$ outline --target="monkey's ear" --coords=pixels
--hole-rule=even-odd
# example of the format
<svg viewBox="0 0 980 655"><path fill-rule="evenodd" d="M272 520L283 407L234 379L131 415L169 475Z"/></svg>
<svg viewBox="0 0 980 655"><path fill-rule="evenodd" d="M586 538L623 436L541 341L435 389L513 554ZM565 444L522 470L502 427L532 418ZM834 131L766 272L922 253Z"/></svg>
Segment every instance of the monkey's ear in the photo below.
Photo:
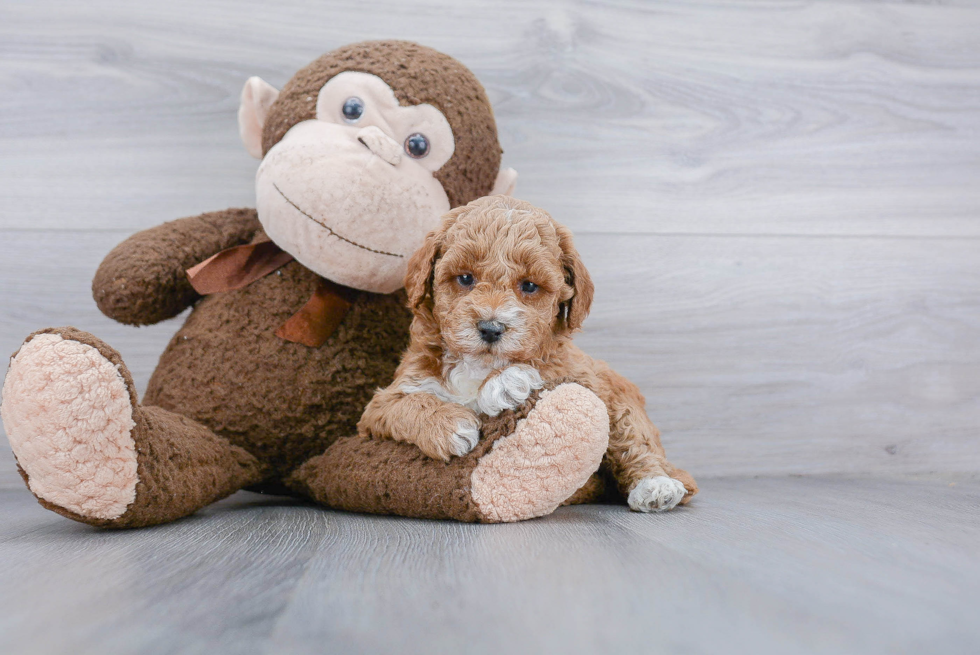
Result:
<svg viewBox="0 0 980 655"><path fill-rule="evenodd" d="M492 191L490 195L505 195L512 196L515 190L516 182L518 175L517 171L512 168L501 168L498 174Z"/></svg>
<svg viewBox="0 0 980 655"><path fill-rule="evenodd" d="M279 95L279 91L260 78L252 76L247 80L241 93L238 119L241 138L249 154L258 159L262 159L262 131L269 109Z"/></svg>
<svg viewBox="0 0 980 655"><path fill-rule="evenodd" d="M556 231L562 253L561 262L564 269L565 281L568 286L560 304L558 317L559 325L569 332L581 327L590 310L594 293L594 285L586 268L573 244L572 234L566 227L558 225Z"/></svg>

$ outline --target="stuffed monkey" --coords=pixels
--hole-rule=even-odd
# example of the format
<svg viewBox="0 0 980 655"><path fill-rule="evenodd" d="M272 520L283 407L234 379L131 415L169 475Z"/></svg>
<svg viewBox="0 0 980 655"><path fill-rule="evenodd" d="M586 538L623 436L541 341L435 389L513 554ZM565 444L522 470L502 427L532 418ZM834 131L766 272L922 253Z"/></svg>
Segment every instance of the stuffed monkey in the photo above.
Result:
<svg viewBox="0 0 980 655"><path fill-rule="evenodd" d="M115 528L146 526L176 520L240 489L297 494L346 508L469 520L517 520L550 512L586 482L599 461L565 461L560 468L527 460L527 453L541 445L519 431L513 413L487 423L484 444L468 457L449 464L431 461L395 442L365 444L349 439L329 457L331 444L351 434L374 389L388 385L407 341L411 317L402 288L407 260L447 210L493 192L510 193L517 173L501 167L494 115L482 87L469 70L445 54L408 42L382 41L350 45L324 55L294 75L281 92L256 77L248 80L242 93L238 125L247 150L262 161L256 175L256 209L230 209L177 220L135 234L111 251L98 269L92 285L95 300L105 315L128 325L150 325L194 307L162 355L141 403L121 355L95 336L70 327L45 329L31 334L13 357L3 386L2 420L24 481L44 507L86 524ZM572 426L553 441L583 439L603 449L605 411L596 397L575 384L552 391L535 420L563 414ZM478 478L493 506L473 502L470 486ZM536 412L534 399L519 410L530 421ZM525 485L528 476L547 477L547 485ZM502 439L512 439L510 449L489 447Z"/></svg>

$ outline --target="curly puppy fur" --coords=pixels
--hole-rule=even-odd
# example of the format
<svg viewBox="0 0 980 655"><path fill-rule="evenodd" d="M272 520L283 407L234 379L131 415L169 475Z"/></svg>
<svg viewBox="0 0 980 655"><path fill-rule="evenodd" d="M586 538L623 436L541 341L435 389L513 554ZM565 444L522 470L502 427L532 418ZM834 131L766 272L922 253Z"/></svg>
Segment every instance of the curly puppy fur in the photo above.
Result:
<svg viewBox="0 0 980 655"><path fill-rule="evenodd" d="M475 446L481 419L518 405L549 380L563 378L575 381L600 396L608 409L610 424L609 446L604 463L633 509L644 511L669 509L693 496L698 489L690 475L667 462L657 429L644 411L645 400L636 386L572 344L572 336L589 313L594 291L592 280L573 244L571 232L539 208L507 196L484 197L449 212L409 263L405 286L413 316L410 345L390 386L378 392L367 407L358 426L359 433L413 442L429 457L446 460L467 453Z"/></svg>

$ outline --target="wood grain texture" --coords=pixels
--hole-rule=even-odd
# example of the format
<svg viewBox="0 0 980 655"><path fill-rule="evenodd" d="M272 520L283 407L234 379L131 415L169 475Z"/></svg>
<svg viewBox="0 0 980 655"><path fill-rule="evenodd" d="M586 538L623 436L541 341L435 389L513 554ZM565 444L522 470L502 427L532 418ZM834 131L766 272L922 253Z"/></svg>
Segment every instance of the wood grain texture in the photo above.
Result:
<svg viewBox="0 0 980 655"><path fill-rule="evenodd" d="M699 477L703 492L692 505L663 516L638 516L619 506L564 507L551 517L518 525L476 526L350 515L243 493L173 525L122 533L99 532L42 510L23 487L7 447L0 448L0 653L640 652L647 653L972 653L980 649L976 609L980 601L980 447L980 138L980 7L975 3L729 1L682 2L509 0L502 2L147 2L30 0L0 3L0 353L10 353L35 328L68 324L92 331L122 351L141 391L180 318L140 330L121 326L99 315L88 288L100 258L128 234L173 218L253 203L254 164L238 141L235 115L240 87L251 74L281 86L294 71L325 50L364 38L410 38L453 54L477 72L494 102L507 164L520 170L518 192L572 227L597 284L597 300L579 343L640 384L672 458ZM836 473L852 476L715 479L712 475Z"/></svg>
<svg viewBox="0 0 980 655"><path fill-rule="evenodd" d="M137 531L101 532L40 510L26 490L0 491L0 651L12 653L316 653L331 652L466 653L619 652L666 653L969 653L980 643L975 613L980 597L980 482L959 479L885 480L798 477L775 479L721 479L709 481L694 504L666 515L638 515L621 506L562 507L551 517L519 524L484 526L351 515L241 493L177 524Z"/></svg>
<svg viewBox="0 0 980 655"><path fill-rule="evenodd" d="M976 133L980 98L980 8L968 2L961 6L891 2L549 2L543 1L370 3L256 2L64 3L43 0L0 7L0 47L3 54L0 173L6 205L5 226L25 228L144 228L174 216L251 202L253 165L238 142L234 114L243 79L255 73L279 86L311 58L342 43L371 38L415 38L460 58L485 82L494 103L509 164L522 171L521 195L552 209L577 230L656 232L979 236L980 189L975 183L980 154Z"/></svg>
<svg viewBox="0 0 980 655"><path fill-rule="evenodd" d="M980 7L972 3L812 2L650 2L356 3L57 3L43 0L0 5L0 352L12 352L33 329L67 323L93 331L121 350L142 389L176 322L136 330L112 324L97 313L87 288L100 257L130 232L201 211L252 204L254 164L238 142L234 110L245 77L257 73L278 86L315 55L343 43L365 38L412 37L457 56L479 74L494 101L507 163L522 172L518 192L571 226L599 285L596 305L581 344L635 380L648 397L673 459L701 476L737 473L975 471L979 469L980 382L977 285L980 271ZM6 451L0 457L0 485L19 485Z"/></svg>

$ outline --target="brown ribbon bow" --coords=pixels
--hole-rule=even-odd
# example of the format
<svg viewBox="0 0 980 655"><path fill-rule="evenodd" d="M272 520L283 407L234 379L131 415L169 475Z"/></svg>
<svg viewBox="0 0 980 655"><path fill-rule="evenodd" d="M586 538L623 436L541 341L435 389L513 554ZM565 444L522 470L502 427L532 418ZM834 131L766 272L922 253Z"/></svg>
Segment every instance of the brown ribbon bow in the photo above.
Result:
<svg viewBox="0 0 980 655"><path fill-rule="evenodd" d="M280 268L295 258L265 237L251 244L233 247L223 250L186 271L189 280L193 288L202 295L206 295L240 289ZM347 289L320 277L320 282L312 297L275 332L282 339L312 347L320 347L338 327L352 305Z"/></svg>

